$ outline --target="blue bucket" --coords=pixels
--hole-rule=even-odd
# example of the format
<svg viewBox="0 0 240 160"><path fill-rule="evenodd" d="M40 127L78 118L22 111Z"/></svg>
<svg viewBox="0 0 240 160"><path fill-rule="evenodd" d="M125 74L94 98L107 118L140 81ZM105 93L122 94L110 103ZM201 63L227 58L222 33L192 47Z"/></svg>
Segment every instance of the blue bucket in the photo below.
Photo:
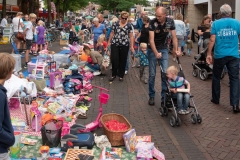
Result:
<svg viewBox="0 0 240 160"><path fill-rule="evenodd" d="M36 57L32 57L31 60L32 63L36 63L37 59Z"/></svg>

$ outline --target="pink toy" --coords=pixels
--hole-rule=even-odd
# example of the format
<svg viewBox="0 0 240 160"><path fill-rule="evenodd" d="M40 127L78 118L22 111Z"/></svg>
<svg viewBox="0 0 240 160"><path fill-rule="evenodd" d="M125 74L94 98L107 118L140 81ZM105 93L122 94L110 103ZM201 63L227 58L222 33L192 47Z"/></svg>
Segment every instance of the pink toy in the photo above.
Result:
<svg viewBox="0 0 240 160"><path fill-rule="evenodd" d="M89 72L84 73L84 77L88 80L92 80L93 78L93 73L88 71Z"/></svg>
<svg viewBox="0 0 240 160"><path fill-rule="evenodd" d="M80 124L75 124L71 127L71 131L75 132L76 133L86 132L90 132L94 130L99 127L102 127L102 125L100 121L100 117L102 116L102 104L106 104L108 101L110 96L109 95L109 94L103 92L103 91L110 92L106 89L98 86L92 86L99 89L100 89L100 94L98 96L100 104L99 108L99 112L97 117L94 121L90 123L85 126L84 126Z"/></svg>
<svg viewBox="0 0 240 160"><path fill-rule="evenodd" d="M63 136L67 134L69 134L70 130L70 128L68 124L69 123L64 122L63 124L61 136Z"/></svg>
<svg viewBox="0 0 240 160"><path fill-rule="evenodd" d="M31 120L31 128L37 132L39 132L41 128L41 114L37 107L31 107L30 112L30 114L31 118L30 116Z"/></svg>
<svg viewBox="0 0 240 160"><path fill-rule="evenodd" d="M50 88L56 88L61 85L62 81L62 72L56 71L58 72L54 72L50 73Z"/></svg>
<svg viewBox="0 0 240 160"><path fill-rule="evenodd" d="M84 90L88 91L90 94L93 90L93 86L88 82L83 86Z"/></svg>

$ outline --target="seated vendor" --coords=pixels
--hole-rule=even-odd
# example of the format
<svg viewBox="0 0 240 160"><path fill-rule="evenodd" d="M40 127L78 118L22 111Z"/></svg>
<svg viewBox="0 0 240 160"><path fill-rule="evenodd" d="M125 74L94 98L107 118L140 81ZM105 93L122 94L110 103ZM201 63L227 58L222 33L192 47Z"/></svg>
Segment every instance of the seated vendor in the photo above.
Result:
<svg viewBox="0 0 240 160"><path fill-rule="evenodd" d="M102 65L103 57L100 53L96 51L92 51L88 45L84 45L84 48L83 49L86 54L86 55L91 56L88 59L88 63L86 65L94 74L95 75L105 75L105 70L106 70L104 66Z"/></svg>

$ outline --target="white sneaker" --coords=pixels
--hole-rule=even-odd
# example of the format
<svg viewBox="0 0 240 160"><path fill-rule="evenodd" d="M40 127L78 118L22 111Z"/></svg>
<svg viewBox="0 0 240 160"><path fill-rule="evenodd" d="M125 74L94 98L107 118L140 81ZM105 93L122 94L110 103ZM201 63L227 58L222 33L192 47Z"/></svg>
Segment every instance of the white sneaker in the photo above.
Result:
<svg viewBox="0 0 240 160"><path fill-rule="evenodd" d="M125 71L125 75L127 75L128 71Z"/></svg>
<svg viewBox="0 0 240 160"><path fill-rule="evenodd" d="M100 71L96 71L92 73L94 74L92 75L97 76L101 74L101 72Z"/></svg>

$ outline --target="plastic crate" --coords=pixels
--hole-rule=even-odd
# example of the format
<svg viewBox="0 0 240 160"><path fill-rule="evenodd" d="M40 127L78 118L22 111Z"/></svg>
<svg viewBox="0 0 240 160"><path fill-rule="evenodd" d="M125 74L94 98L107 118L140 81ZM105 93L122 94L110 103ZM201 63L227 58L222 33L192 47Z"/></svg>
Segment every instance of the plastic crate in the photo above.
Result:
<svg viewBox="0 0 240 160"><path fill-rule="evenodd" d="M67 64L70 62L69 55L70 54L54 54L53 56L53 60L56 61L56 68L59 68L60 65L64 63Z"/></svg>
<svg viewBox="0 0 240 160"><path fill-rule="evenodd" d="M13 32L12 28L8 27L6 27L5 29L4 27L3 34L4 35L12 35L13 33Z"/></svg>
<svg viewBox="0 0 240 160"><path fill-rule="evenodd" d="M32 72L35 68L36 67L36 63L29 62L28 65L28 73L31 74L32 74Z"/></svg>
<svg viewBox="0 0 240 160"><path fill-rule="evenodd" d="M16 64L15 65L14 72L18 72L22 70L21 63L21 55L19 54L10 54L15 58Z"/></svg>

